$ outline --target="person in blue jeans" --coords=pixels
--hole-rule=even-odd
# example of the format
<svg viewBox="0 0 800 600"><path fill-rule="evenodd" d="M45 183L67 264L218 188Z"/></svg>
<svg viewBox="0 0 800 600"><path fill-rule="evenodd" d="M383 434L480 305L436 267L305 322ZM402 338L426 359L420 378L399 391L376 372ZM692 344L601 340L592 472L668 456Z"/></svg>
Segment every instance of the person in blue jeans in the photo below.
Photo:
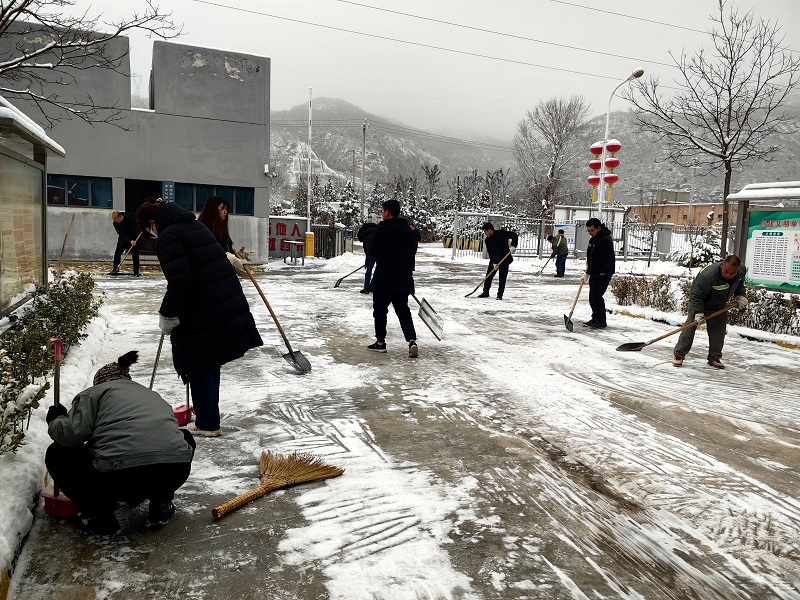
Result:
<svg viewBox="0 0 800 600"><path fill-rule="evenodd" d="M219 409L220 371L221 366L242 356L250 349L263 344L234 268L244 268L235 255L231 261L209 228L197 221L194 214L174 203L155 203L141 204L137 214L139 226L157 238L157 255L168 285L167 290L159 310L159 327L171 340L174 367L185 383L189 383L194 401L195 425L189 429L196 435L216 437L221 434Z"/></svg>
<svg viewBox="0 0 800 600"><path fill-rule="evenodd" d="M375 259L371 252L371 245L372 237L378 225L374 223L366 223L358 230L357 239L362 242L365 254L365 269L364 286L360 293L367 294L371 292L370 286L372 273L376 263Z"/></svg>

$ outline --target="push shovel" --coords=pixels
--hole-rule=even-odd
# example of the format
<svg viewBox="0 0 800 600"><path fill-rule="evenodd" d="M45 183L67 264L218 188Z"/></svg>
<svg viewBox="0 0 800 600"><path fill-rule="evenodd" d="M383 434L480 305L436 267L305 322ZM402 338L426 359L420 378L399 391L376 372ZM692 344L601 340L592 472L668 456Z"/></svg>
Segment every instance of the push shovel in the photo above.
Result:
<svg viewBox="0 0 800 600"><path fill-rule="evenodd" d="M334 286L336 289L340 286L344 279L354 274L363 268L365 268L365 265L361 265L361 266L344 276L337 280Z"/></svg>
<svg viewBox="0 0 800 600"><path fill-rule="evenodd" d="M499 268L502 263L512 254L510 250L495 266L479 283L471 292L465 295L465 297L468 297L475 293L487 279L493 275Z"/></svg>
<svg viewBox="0 0 800 600"><path fill-rule="evenodd" d="M287 354L282 355L285 360L301 373L306 374L311 371L311 365L307 358L299 351L293 351L288 339L275 314L263 292L253 276L251 271L247 264L243 265L247 275L255 287L265 304L274 321L276 326L282 337L289 351ZM238 256L238 253L234 253Z"/></svg>
<svg viewBox="0 0 800 600"><path fill-rule="evenodd" d="M414 293L411 295L420 306L418 315L426 325L439 342L441 341L443 333L443 322L441 318L423 296L421 302Z"/></svg>
<svg viewBox="0 0 800 600"><path fill-rule="evenodd" d="M655 342L675 334L692 327L698 326L700 324L695 320L684 325L670 332L655 338L646 342L633 342L623 344L616 348L617 351L639 351ZM720 315L739 305L735 304L732 304L705 317L704 321L708 321L710 319Z"/></svg>
<svg viewBox="0 0 800 600"><path fill-rule="evenodd" d="M564 314L564 319L565 325L568 331L573 332L574 330L574 326L571 317L573 313L575 308L583 286L586 280L586 276L582 277L580 285L571 309L569 315Z"/></svg>
<svg viewBox="0 0 800 600"><path fill-rule="evenodd" d="M537 274L537 276L541 276L542 275L544 270L549 263L552 258L553 258L551 255L545 263L541 269Z"/></svg>

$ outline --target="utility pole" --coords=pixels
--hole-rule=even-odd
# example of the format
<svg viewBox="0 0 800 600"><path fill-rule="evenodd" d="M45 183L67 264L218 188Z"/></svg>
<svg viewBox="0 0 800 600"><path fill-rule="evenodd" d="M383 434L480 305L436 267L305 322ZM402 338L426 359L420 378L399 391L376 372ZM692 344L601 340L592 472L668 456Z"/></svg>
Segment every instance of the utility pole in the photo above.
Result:
<svg viewBox="0 0 800 600"><path fill-rule="evenodd" d="M355 186L355 178L356 168L355 149L353 149L352 152L352 184L354 188Z"/></svg>
<svg viewBox="0 0 800 600"><path fill-rule="evenodd" d="M365 187L364 183L365 173L365 147L366 141L367 121L365 118L362 128L362 148L361 171L361 214L363 219L366 215L365 214Z"/></svg>

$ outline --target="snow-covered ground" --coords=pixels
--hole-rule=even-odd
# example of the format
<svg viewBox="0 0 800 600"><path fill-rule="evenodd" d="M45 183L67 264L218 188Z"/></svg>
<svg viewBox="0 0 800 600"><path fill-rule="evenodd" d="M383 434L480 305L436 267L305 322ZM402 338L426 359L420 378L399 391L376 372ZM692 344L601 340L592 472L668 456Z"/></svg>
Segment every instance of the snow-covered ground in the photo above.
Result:
<svg viewBox="0 0 800 600"><path fill-rule="evenodd" d="M610 315L609 329L595 333L579 326L589 315L585 289L573 316L575 333L567 332L563 322L577 290L580 263L568 261L566 280L557 280L537 259L514 261L504 300L464 298L484 276L486 260L464 258L452 261L446 248L425 245L417 258L417 297L425 297L444 319L444 340L438 343L416 318L421 358L409 361L396 318L389 314L388 355L367 352L373 337L370 297L359 294L362 271L333 288L335 280L362 264L363 256L348 254L328 261L309 259L304 267L272 263L258 278L293 346L311 360L313 371L302 377L279 356L287 350L253 286L242 282L266 345L223 369L223 437L199 440L192 476L177 495L178 515L162 532L144 532L142 509L120 509L123 532L110 540L83 535L38 511L31 528L31 501L42 480L41 462L47 442L43 406L32 418L27 447L16 456L0 456L0 513L1 559L8 560L21 534L31 531L13 575L11 591L16 598L268 597L401 598L800 598L800 504L797 493L800 458L800 400L796 394L798 350L745 340L731 327L722 361L729 367L721 372L705 365L706 336L702 331L681 370L670 365L673 336L633 354L614 351L621 342L649 340L669 331L668 325L626 315ZM130 280L98 277L106 302L86 341L70 353L62 369L63 402L88 385L99 366L134 348L141 353L133 378L147 385L158 340L156 312L166 283L159 276ZM258 457L263 450L311 452L347 469L341 478L276 492L215 523L209 514L213 507L256 486ZM153 386L176 406L185 394L165 351ZM619 262L618 272L683 274L684 270L669 263ZM684 319L677 314L658 316L677 325ZM653 311L625 309L629 313L649 317Z"/></svg>

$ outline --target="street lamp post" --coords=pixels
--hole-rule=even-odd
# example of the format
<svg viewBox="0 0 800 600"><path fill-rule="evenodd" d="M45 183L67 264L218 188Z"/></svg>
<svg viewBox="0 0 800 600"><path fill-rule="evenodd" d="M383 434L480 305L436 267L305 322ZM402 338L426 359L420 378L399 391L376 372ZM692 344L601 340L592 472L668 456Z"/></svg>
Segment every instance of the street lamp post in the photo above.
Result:
<svg viewBox="0 0 800 600"><path fill-rule="evenodd" d="M600 169L600 178L598 186L598 217L602 222L602 210L603 202L605 202L604 176L607 172L606 161L607 151L606 147L609 140L609 134L610 112L611 102L617 90L628 82L641 77L644 73L644 69L638 69L615 87L610 96L606 116L605 131L604 135Z"/></svg>

